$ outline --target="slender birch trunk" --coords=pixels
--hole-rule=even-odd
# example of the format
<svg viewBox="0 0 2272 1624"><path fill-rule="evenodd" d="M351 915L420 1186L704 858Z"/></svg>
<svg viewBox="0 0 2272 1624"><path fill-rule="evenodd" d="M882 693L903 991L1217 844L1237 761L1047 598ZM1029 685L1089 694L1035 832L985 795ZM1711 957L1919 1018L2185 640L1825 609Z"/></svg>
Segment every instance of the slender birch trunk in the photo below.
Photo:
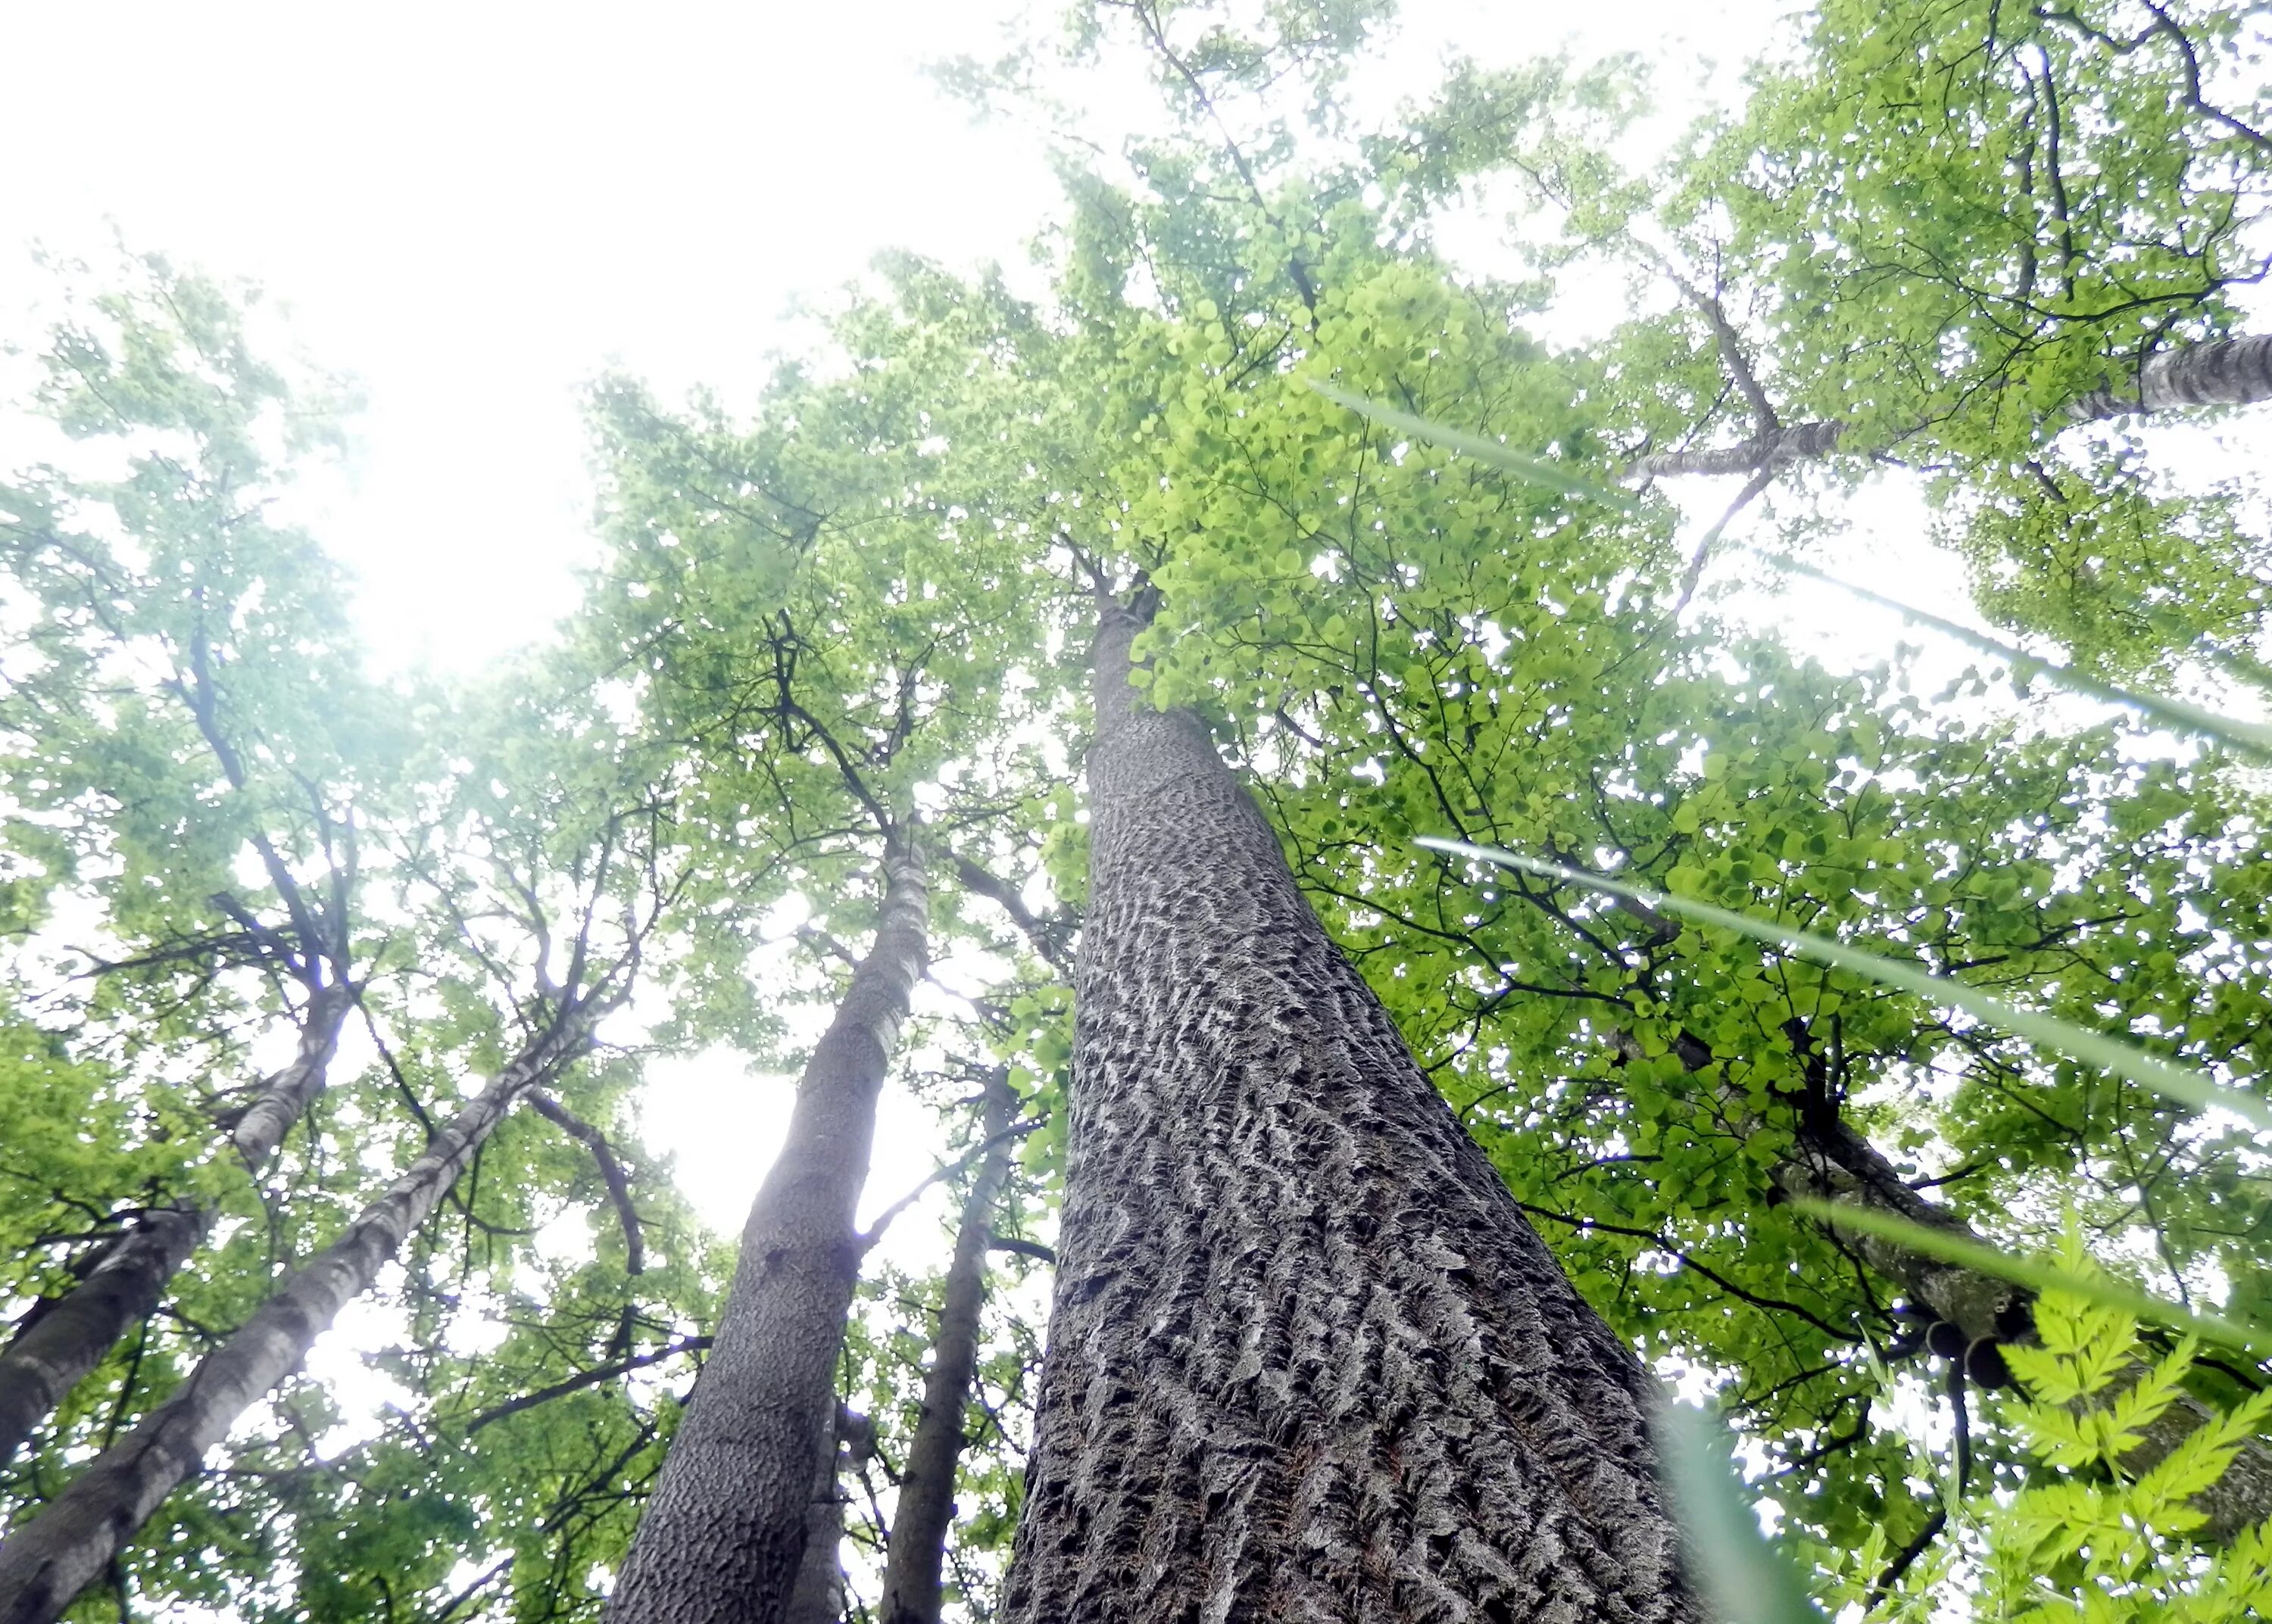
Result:
<svg viewBox="0 0 2272 1624"><path fill-rule="evenodd" d="M209 1233L214 1214L210 1206L186 1196L150 1211L111 1244L87 1276L64 1296L41 1307L0 1353L0 1466L12 1458L76 1385L94 1369L128 1332L156 1310L168 1285ZM231 1144L249 1171L258 1173L325 1084L326 1073L354 996L349 988L333 983L310 995L295 1060L270 1077L230 1132Z"/></svg>
<svg viewBox="0 0 2272 1624"><path fill-rule="evenodd" d="M1013 1624L1158 1624L1270 1619L1371 1621L1700 1620L1659 1486L1648 1427L1655 1385L1574 1290L1297 890L1274 833L1189 711L1148 710L1127 682L1134 616L1108 606L1096 647L1097 733L1090 752L1092 885L1077 974L1077 1051L1056 1292L1027 1488L1003 1613Z"/></svg>
<svg viewBox="0 0 2272 1624"><path fill-rule="evenodd" d="M2064 410L2068 421L2081 422L2221 405L2248 405L2272 399L2272 336L2254 335L2177 346L2155 353L2129 381L2094 390L2074 399ZM1734 446L1659 453L1638 458L1627 471L1633 477L1668 477L1752 473L1825 458L1836 451L1849 425L1839 419L1782 425Z"/></svg>
<svg viewBox="0 0 2272 1624"><path fill-rule="evenodd" d="M928 898L923 860L911 838L894 838L886 852L886 888L878 933L804 1071L785 1144L759 1191L744 1229L736 1272L713 1346L620 1575L607 1615L612 1624L779 1624L808 1544L814 1486L833 1450L836 1364L864 1249L856 1225L857 1203L868 1173L878 1093L926 952Z"/></svg>
<svg viewBox="0 0 2272 1624"><path fill-rule="evenodd" d="M2242 405L2272 399L2272 337L2260 335L2184 345L2156 352L2141 368L2131 387L2107 387L2081 396L2067 407L2070 419L2080 421L2215 405Z"/></svg>
<svg viewBox="0 0 2272 1624"><path fill-rule="evenodd" d="M988 1084L982 1134L993 1144L982 1159L962 1210L919 1418L908 1447L893 1517L879 1615L883 1624L938 1624L942 1609L942 1574L945 1539L954 1514L957 1472L965 1441L964 1421L979 1360L981 1320L986 1292L986 1263L995 1209L1008 1179L1013 1149L1007 1132L1017 1101L1005 1077L995 1076Z"/></svg>
<svg viewBox="0 0 2272 1624"><path fill-rule="evenodd" d="M100 1576L173 1488L198 1470L205 1452L223 1438L238 1418L295 1368L346 1304L370 1288L379 1271L426 1218L519 1097L587 1046L594 1011L587 1007L564 1014L439 1132L420 1158L332 1244L295 1271L228 1340L201 1360L181 1387L126 1436L100 1455L55 1501L0 1542L0 1624L52 1624L84 1587Z"/></svg>

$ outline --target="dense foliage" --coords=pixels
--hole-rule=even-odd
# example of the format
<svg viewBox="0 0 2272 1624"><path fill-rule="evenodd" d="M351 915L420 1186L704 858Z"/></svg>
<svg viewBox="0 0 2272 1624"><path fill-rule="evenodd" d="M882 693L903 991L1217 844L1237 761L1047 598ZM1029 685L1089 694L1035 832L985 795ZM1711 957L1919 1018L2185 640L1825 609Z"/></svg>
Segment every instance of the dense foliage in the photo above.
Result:
<svg viewBox="0 0 2272 1624"><path fill-rule="evenodd" d="M1757 535L1804 550L1887 488L1920 488L1993 620L2043 661L2209 692L2265 659L2265 515L2244 481L2186 480L2155 457L2184 355L2248 340L2244 292L2268 264L2261 20L2205 4L1821 5L1760 62L1747 101L1646 174L1618 166L1645 86L1636 64L1454 65L1433 100L1361 129L1342 87L1388 19L1351 3L1214 8L1129 0L959 84L1063 122L1067 187L1041 302L911 257L889 261L746 420L609 377L591 391L605 562L552 645L464 689L367 674L334 564L276 515L340 429L327 386L255 353L235 293L153 260L125 268L48 338L37 410L68 438L0 486L0 719L8 753L0 1064L0 1307L30 1326L155 1209L192 1202L205 1243L0 1477L0 1515L20 1528L420 1153L445 1118L604 965L628 983L589 1054L546 1076L312 1363L253 1410L78 1605L88 1619L204 1605L247 1619L595 1618L711 1330L730 1254L694 1221L638 1131L646 1063L705 1051L788 1065L874 920L886 833L919 816L934 856L938 974L901 1069L960 1186L984 1149L973 1091L991 1076L1017 1091L1021 1169L991 1216L993 1287L948 1559L950 1613L987 1618L1014 1518L1070 1057L1067 963L1084 897L1081 659L1095 592L1156 588L1148 691L1202 712L1278 830L1301 883L1590 1302L1678 1388L1727 1416L1753 1490L1832 1605L1919 1618L1961 1585L1984 1615L2247 1617L2266 1589L2265 1367L2085 1300L2034 1294L1835 1218L1884 1212L2272 1323L2272 1198L2255 1133L1904 991L1559 879L1476 865L1413 844L1448 836L1827 934L2264 1092L2272 1067L2272 890L2259 767L2138 721L2044 704L2044 670L1978 668L1928 694L1902 658L1829 671L1719 610L1722 525L1698 539L1676 495L1715 472L1772 505ZM898 1263L871 1269L842 1363L850 1591L872 1598L942 1285ZM248 1170L228 1131L335 988L353 994L327 1084L265 1163ZM1115 167L1086 156L1056 78L1135 57L1160 81L1162 115ZM1505 254L1481 270L1436 248L1452 213L1510 192L1522 200ZM1604 337L1572 341L1565 303L1606 265L1632 278L1631 313Z"/></svg>

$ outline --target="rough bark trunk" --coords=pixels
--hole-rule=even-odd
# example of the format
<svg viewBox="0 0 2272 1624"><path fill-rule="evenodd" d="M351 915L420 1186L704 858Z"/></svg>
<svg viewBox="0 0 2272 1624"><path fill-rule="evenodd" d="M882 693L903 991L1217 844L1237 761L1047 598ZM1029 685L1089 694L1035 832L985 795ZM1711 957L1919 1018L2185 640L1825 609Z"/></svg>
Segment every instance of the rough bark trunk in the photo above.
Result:
<svg viewBox="0 0 2272 1624"><path fill-rule="evenodd" d="M152 1210L112 1244L87 1276L61 1298L41 1307L0 1353L0 1466L11 1459L76 1385L96 1367L124 1335L157 1308L171 1279L204 1240L214 1216L210 1207L185 1197ZM352 997L349 989L334 984L314 992L304 1016L297 1053L292 1062L270 1077L230 1132L231 1144L249 1170L258 1172L322 1088Z"/></svg>
<svg viewBox="0 0 2272 1624"><path fill-rule="evenodd" d="M2220 405L2244 405L2272 400L2272 336L2255 335L2173 346L2151 355L2130 384L2090 391L2068 403L2065 414L2070 421L2081 422ZM1849 424L1834 420L1795 423L1733 446L1660 453L1638 458L1627 471L1630 477L1670 477L1753 473L1827 457L1835 451Z"/></svg>
<svg viewBox="0 0 2272 1624"><path fill-rule="evenodd" d="M712 1350L635 1537L606 1615L615 1624L774 1624L783 1616L809 1537L808 1514L836 1409L834 1372L863 1251L856 1225L856 1204L868 1172L878 1095L926 951L927 892L922 860L911 840L894 840L886 853L886 890L877 935L804 1072L785 1143L755 1202L743 1235L740 1259Z"/></svg>
<svg viewBox="0 0 2272 1624"><path fill-rule="evenodd" d="M1097 734L1091 749L1091 898L1079 956L1076 1067L1057 1285L1027 1490L1003 1613L1013 1624L1147 1624L1153 1620L1692 1620L1703 1614L1683 1576L1647 1429L1655 1384L1575 1292L1298 892L1271 830L1190 712L1147 709L1127 682L1133 616L1108 606L1096 647Z"/></svg>
<svg viewBox="0 0 2272 1624"><path fill-rule="evenodd" d="M297 1270L223 1344L200 1361L184 1383L124 1438L102 1453L49 1506L0 1542L0 1624L51 1624L86 1585L100 1576L172 1489L198 1469L204 1455L246 1410L295 1369L345 1305L366 1290L454 1182L462 1169L519 1097L587 1045L591 1012L576 1010L557 1020L439 1132L420 1158L333 1242Z"/></svg>
<svg viewBox="0 0 2272 1624"><path fill-rule="evenodd" d="M993 1145L982 1158L961 1212L920 1415L908 1447L893 1518L879 1614L883 1624L937 1624L941 1613L944 1546L955 1509L956 1477L965 1441L964 1419L978 1365L982 1312L986 1294L986 1259L996 1205L1009 1175L1013 1145L1007 1132L1017 1103L1005 1076L989 1079L982 1132Z"/></svg>

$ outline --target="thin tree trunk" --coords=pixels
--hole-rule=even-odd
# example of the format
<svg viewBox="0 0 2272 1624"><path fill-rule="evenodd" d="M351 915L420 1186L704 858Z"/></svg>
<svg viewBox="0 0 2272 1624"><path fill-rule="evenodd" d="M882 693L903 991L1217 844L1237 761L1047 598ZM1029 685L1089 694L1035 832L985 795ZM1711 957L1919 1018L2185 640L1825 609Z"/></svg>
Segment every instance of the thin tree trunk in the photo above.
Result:
<svg viewBox="0 0 2272 1624"><path fill-rule="evenodd" d="M222 1439L241 1415L295 1369L345 1305L364 1291L437 1204L519 1097L587 1046L594 1011L585 1007L563 1015L438 1133L420 1158L331 1245L298 1270L228 1340L201 1360L181 1387L126 1436L98 1456L55 1501L0 1542L0 1624L51 1624L80 1590L103 1573L171 1490L198 1469L206 1450Z"/></svg>
<svg viewBox="0 0 2272 1624"><path fill-rule="evenodd" d="M1027 1488L1003 1614L1014 1624L1150 1624L1154 1620L1699 1620L1648 1436L1655 1384L1573 1288L1297 890L1273 832L1189 711L1148 710L1127 682L1135 616L1108 605L1096 645L1097 733L1090 751L1091 894L1079 957L1075 1076L1056 1292Z"/></svg>
<svg viewBox="0 0 2272 1624"><path fill-rule="evenodd" d="M832 1413L825 1438L816 1450L819 1469L806 1512L806 1541L795 1581L781 1616L782 1624L841 1624L845 1609L846 1581L841 1556L844 1522L841 1477L849 1450L840 1441L839 1417Z"/></svg>
<svg viewBox="0 0 2272 1624"><path fill-rule="evenodd" d="M965 1441L964 1418L977 1370L982 1313L986 1293L986 1262L996 1205L1009 1175L1013 1146L1007 1132L1017 1102L1005 1076L998 1073L988 1079L982 1135L993 1144L982 1159L962 1209L919 1419L909 1444L893 1516L880 1610L881 1624L938 1624L941 1612L945 1542L954 1515L957 1472Z"/></svg>
<svg viewBox="0 0 2272 1624"><path fill-rule="evenodd" d="M2246 405L2272 400L2272 335L2255 335L2177 346L2153 354L2129 384L2093 390L2069 402L2064 413L2070 421L2081 422L2221 405ZM1630 477L1670 477L1753 473L1821 458L1835 452L1850 424L1829 419L1791 424L1732 446L1658 453L1638 458L1627 471Z"/></svg>
<svg viewBox="0 0 2272 1624"><path fill-rule="evenodd" d="M2005 1386L2010 1376L1997 1350L2000 1345L2032 1336L2032 1293L2010 1282L1940 1259L1860 1228L1842 1225L1834 1218L1822 1226L1872 1269L1901 1287L1917 1309L1948 1331L1933 1338L1933 1352L1964 1360L1970 1378L1984 1385ZM1842 1121L1801 1124L1790 1155L1768 1169L1769 1181L1782 1196L1802 1196L1840 1207L1891 1216L1964 1240L1978 1240L1963 1220L1910 1188L1892 1165L1866 1138Z"/></svg>
<svg viewBox="0 0 2272 1624"><path fill-rule="evenodd" d="M11 1459L76 1385L95 1368L126 1333L156 1310L168 1284L204 1240L215 1216L211 1207L186 1196L146 1212L132 1228L113 1241L92 1270L64 1296L39 1307L0 1354L0 1466ZM335 984L321 987L310 995L295 1060L271 1076L231 1130L231 1144L249 1171L257 1172L270 1159L285 1135L321 1091L353 995L348 988Z"/></svg>
<svg viewBox="0 0 2272 1624"><path fill-rule="evenodd" d="M863 1251L855 1217L868 1172L878 1099L926 950L927 890L922 859L911 838L895 838L886 849L886 888L877 935L804 1071L785 1144L759 1191L744 1232L739 1263L714 1345L620 1575L607 1615L613 1624L774 1624L783 1616L809 1537L808 1517L837 1405L834 1372Z"/></svg>
<svg viewBox="0 0 2272 1624"><path fill-rule="evenodd" d="M1835 451L1848 425L1842 421L1823 420L1784 426L1731 447L1690 450L1649 455L1637 459L1627 470L1628 477L1668 477L1754 473L1827 457Z"/></svg>

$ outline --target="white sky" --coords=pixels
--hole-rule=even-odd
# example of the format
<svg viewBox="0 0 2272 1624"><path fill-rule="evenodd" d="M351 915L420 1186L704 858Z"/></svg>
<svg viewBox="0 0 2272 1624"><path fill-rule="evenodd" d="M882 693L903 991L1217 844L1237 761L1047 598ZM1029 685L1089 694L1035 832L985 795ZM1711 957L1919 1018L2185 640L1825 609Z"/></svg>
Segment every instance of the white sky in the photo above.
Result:
<svg viewBox="0 0 2272 1624"><path fill-rule="evenodd" d="M1018 0L878 0L837 7L667 0L635 7L496 0L356 6L267 1L0 5L0 61L11 64L0 168L0 320L38 286L19 243L98 256L115 226L131 244L258 282L290 308L295 334L318 361L358 376L368 397L352 490L327 518L324 535L363 575L365 629L384 653L467 665L541 630L573 601L568 566L587 556L584 442L573 391L604 365L624 364L673 395L700 381L739 395L760 376L793 299L830 294L885 247L906 247L956 264L1015 260L1056 196L1035 140L1012 125L976 126L921 77L924 61L992 51ZM1550 46L1573 24L1589 25L1592 49L1667 46L1683 68L1721 32L1732 58L1756 27L1760 0L1626 0L1589 12L1469 0L1423 0L1399 49L1418 87L1441 40L1498 58Z"/></svg>
<svg viewBox="0 0 2272 1624"><path fill-rule="evenodd" d="M382 651L467 665L536 632L571 606L588 501L576 386L618 361L676 393L699 379L729 384L758 376L793 294L826 292L897 242L956 261L1008 251L1050 196L1047 173L1009 132L975 130L916 81L918 62L971 44L991 23L980 5L527 4L98 4L0 5L0 60L11 63L5 157L0 157L0 294L29 270L15 242L100 252L113 221L131 244L259 282L291 308L294 334L321 363L357 376L368 397L351 499L338 503L323 533L364 577L364 626Z"/></svg>

